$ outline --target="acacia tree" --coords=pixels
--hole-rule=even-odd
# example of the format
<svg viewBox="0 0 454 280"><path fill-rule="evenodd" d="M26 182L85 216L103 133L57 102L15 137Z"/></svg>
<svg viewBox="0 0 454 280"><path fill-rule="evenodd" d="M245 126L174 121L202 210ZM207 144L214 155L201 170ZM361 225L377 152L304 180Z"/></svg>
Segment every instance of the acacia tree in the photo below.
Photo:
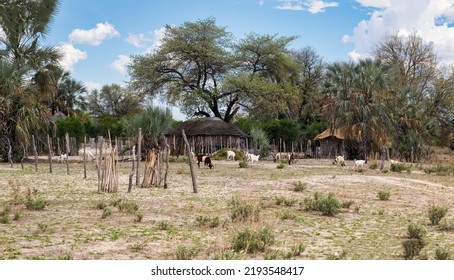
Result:
<svg viewBox="0 0 454 280"><path fill-rule="evenodd" d="M439 94L443 92L440 87L444 83L436 83L437 77L439 73L437 56L433 48L433 44L424 42L415 32L406 37L397 33L390 36L378 44L374 49L373 53L376 58L380 60L389 67L392 74L389 76L390 86L393 93L389 98L393 107L393 117L396 130L394 137L394 148L399 154L409 160L410 158L411 149L420 151L420 147L438 135L437 131L440 131L440 127L437 123L438 108L434 108L434 101L441 101ZM416 156L421 155L417 151Z"/></svg>
<svg viewBox="0 0 454 280"><path fill-rule="evenodd" d="M236 45L233 38L226 28L217 26L213 18L194 22L186 22L179 27L167 25L162 45L155 52L145 55L133 56L129 67L132 85L141 91L155 96L160 95L165 97L172 103L178 105L183 112L190 116L216 116L229 123L240 109L249 106L255 101L259 100L258 96L267 97L269 92L281 93L282 89L275 87L276 83L283 81L286 77L281 72L289 61L285 56L287 45L294 39L290 38L271 36L261 36L254 34L250 34Z"/></svg>
<svg viewBox="0 0 454 280"><path fill-rule="evenodd" d="M355 140L359 143L358 154L360 158L366 158L372 147L377 147L386 143L389 137L392 133L392 121L391 108L387 101L388 99L388 76L387 68L378 61L368 59L359 61L357 64L351 63L336 63L329 65L327 74L325 87L328 95L328 102L325 108L325 114L331 122L333 128L344 128L348 138Z"/></svg>

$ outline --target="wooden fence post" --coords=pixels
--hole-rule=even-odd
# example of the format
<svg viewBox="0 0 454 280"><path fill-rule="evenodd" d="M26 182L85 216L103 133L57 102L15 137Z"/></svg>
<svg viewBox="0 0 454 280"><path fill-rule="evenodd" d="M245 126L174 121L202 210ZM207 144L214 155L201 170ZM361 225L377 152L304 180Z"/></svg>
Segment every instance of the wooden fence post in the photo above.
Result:
<svg viewBox="0 0 454 280"><path fill-rule="evenodd" d="M47 137L47 141L49 154L48 158L49 162L50 173L52 173L52 152L51 145L52 147L50 135L48 133Z"/></svg>
<svg viewBox="0 0 454 280"><path fill-rule="evenodd" d="M86 140L86 135L84 138L84 145L83 154L84 152L83 157L84 173L84 179L88 178L87 177L86 168L86 143L87 145Z"/></svg>
<svg viewBox="0 0 454 280"><path fill-rule="evenodd" d="M139 128L138 135L138 139L137 148L138 146L137 153L137 164L136 181L136 186L138 186L140 181L140 172L141 154L141 146L142 136L142 132L141 128Z"/></svg>
<svg viewBox="0 0 454 280"><path fill-rule="evenodd" d="M69 135L67 132L65 136L66 146L66 159L67 175L69 175L70 174L69 169L69 156L70 150Z"/></svg>
<svg viewBox="0 0 454 280"><path fill-rule="evenodd" d="M183 139L187 147L187 152L189 163L192 180L193 188L194 193L197 193L197 187L193 164L192 159L193 161L192 156L189 142L188 141L185 133L183 129L182 132Z"/></svg>
<svg viewBox="0 0 454 280"><path fill-rule="evenodd" d="M35 161L35 172L39 171L38 170L38 159L36 146L35 139L34 135L32 135L32 139L33 149Z"/></svg>

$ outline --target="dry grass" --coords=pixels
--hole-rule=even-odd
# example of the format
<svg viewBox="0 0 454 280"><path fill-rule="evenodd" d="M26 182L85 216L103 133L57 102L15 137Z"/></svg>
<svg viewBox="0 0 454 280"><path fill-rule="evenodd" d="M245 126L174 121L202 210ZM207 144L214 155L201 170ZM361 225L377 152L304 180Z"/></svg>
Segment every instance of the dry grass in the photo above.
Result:
<svg viewBox="0 0 454 280"><path fill-rule="evenodd" d="M294 259L403 259L402 241L407 233L407 227L410 221L427 227L427 245L421 253L434 260L436 248L441 247L454 252L454 231L441 231L437 226L431 226L426 212L431 204L445 205L450 209L445 218L448 222L454 220L454 176L441 176L425 173L416 168L410 173L397 173L366 169L361 172L354 170L350 161L344 168L331 165L331 160L300 160L295 164L278 170L272 161L262 161L247 168L239 168L238 162L214 161L214 169L197 168L198 194L193 194L188 164L171 162L168 189L146 188L135 187L131 193L127 193L130 163L120 163L119 194L98 194L97 189L96 170L94 164L90 163L88 178L83 180L82 164L70 163L71 175L66 177L66 165L54 163L54 174L48 174L48 166L43 163L36 174L32 165L26 165L23 171L18 164L11 170L7 164L0 165L0 210L9 205L9 223L0 225L0 259L177 259L181 248L197 248L197 253L190 257L197 259L211 259L218 258L231 250L231 240L236 230L247 228L254 230L268 227L275 236L275 242L264 252L240 253L234 256L246 259L263 259L274 251L285 252L291 251L295 244L302 244L306 249ZM304 211L298 203L306 197L312 197L316 191L327 195L330 191L341 201L354 201L353 206L332 217L323 216L318 212ZM244 221L231 221L228 203L233 197L240 197L243 201L260 206L260 218ZM49 203L40 211L29 211L20 201L24 199L28 188L37 190L37 194ZM219 227L200 226L200 216L219 220ZM275 204L276 197L284 197L298 201L290 206ZM387 189L392 195L388 201L381 201L377 196L377 191ZM121 202L136 205L131 211L120 211L118 206ZM304 191L294 192L295 185L299 182L307 187ZM110 215L103 216L104 211L110 211Z"/></svg>

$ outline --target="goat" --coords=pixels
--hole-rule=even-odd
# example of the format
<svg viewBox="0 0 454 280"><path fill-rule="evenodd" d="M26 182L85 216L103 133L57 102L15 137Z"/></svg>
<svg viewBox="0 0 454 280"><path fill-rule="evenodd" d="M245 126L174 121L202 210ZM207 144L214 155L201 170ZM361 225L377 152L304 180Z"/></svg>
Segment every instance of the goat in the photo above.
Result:
<svg viewBox="0 0 454 280"><path fill-rule="evenodd" d="M197 164L200 169L200 163L203 162L204 162L204 165L209 167L211 169L213 167L213 163L212 165L210 157L205 155L200 154L198 155L197 156Z"/></svg>
<svg viewBox="0 0 454 280"><path fill-rule="evenodd" d="M96 158L94 154L93 153L92 149L88 148L85 149L85 153L84 155L84 150L82 147L78 152L79 155L82 161L84 160L84 157L87 161L91 161L95 159Z"/></svg>
<svg viewBox="0 0 454 280"><path fill-rule="evenodd" d="M293 153L288 154L288 164L290 165L294 162L295 158L295 153L291 152Z"/></svg>
<svg viewBox="0 0 454 280"><path fill-rule="evenodd" d="M258 162L260 155L248 154L248 160L252 162L251 163L255 162L259 163Z"/></svg>
<svg viewBox="0 0 454 280"><path fill-rule="evenodd" d="M68 158L67 154L61 154L60 157L59 162L61 163L66 162Z"/></svg>
<svg viewBox="0 0 454 280"><path fill-rule="evenodd" d="M333 162L334 165L336 165L340 164L340 166L345 166L345 161L343 156L337 156Z"/></svg>
<svg viewBox="0 0 454 280"><path fill-rule="evenodd" d="M231 151L232 150L228 150L227 153L227 159L228 161L231 157L232 160L235 160L235 152Z"/></svg>
<svg viewBox="0 0 454 280"><path fill-rule="evenodd" d="M354 160L354 165L355 169L356 167L360 168L358 167L362 168L364 164L367 164L367 159L365 160Z"/></svg>

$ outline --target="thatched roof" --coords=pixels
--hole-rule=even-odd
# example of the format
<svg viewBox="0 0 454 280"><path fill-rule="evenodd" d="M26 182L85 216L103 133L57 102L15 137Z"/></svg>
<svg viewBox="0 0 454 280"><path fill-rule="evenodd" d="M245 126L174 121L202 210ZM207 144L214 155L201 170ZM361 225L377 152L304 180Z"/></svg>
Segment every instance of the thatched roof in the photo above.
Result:
<svg viewBox="0 0 454 280"><path fill-rule="evenodd" d="M317 135L314 139L314 141L317 141L328 138L329 137L334 137L341 140L345 139L345 130L340 129L336 129L332 130L333 129L328 129Z"/></svg>
<svg viewBox="0 0 454 280"><path fill-rule="evenodd" d="M179 125L165 131L163 135L171 135L182 136L182 130L184 129L186 136L228 136L245 137L249 137L238 128L232 124L224 122L224 121L216 117L210 117L208 118L193 119L182 123Z"/></svg>

